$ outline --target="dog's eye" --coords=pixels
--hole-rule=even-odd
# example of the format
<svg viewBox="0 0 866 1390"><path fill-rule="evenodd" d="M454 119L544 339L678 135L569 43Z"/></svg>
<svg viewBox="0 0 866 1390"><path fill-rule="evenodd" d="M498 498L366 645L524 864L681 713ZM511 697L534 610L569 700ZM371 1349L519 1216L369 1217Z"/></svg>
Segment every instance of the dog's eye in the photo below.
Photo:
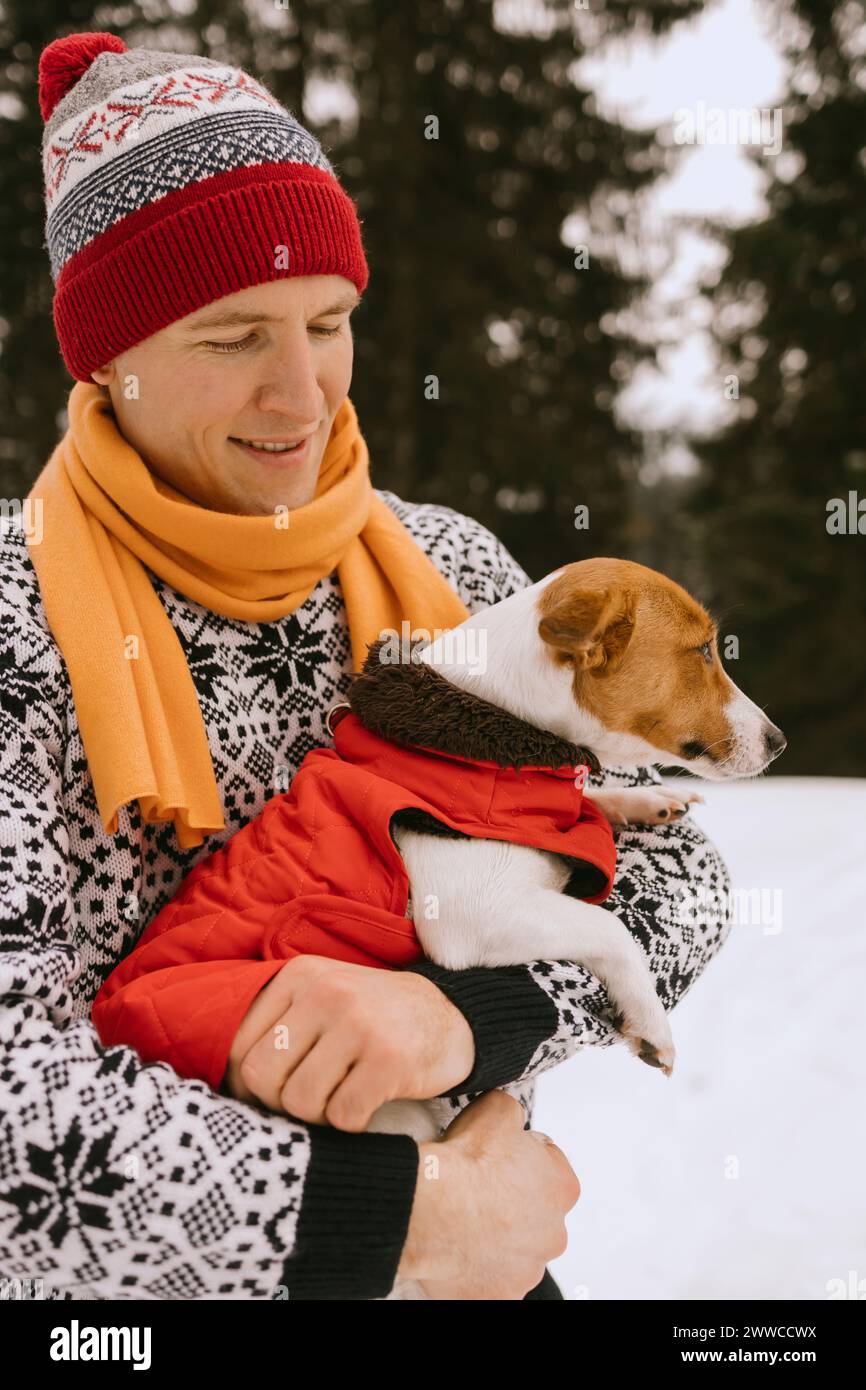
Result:
<svg viewBox="0 0 866 1390"><path fill-rule="evenodd" d="M698 649L708 664L712 664L713 658L712 647L711 642L708 642Z"/></svg>

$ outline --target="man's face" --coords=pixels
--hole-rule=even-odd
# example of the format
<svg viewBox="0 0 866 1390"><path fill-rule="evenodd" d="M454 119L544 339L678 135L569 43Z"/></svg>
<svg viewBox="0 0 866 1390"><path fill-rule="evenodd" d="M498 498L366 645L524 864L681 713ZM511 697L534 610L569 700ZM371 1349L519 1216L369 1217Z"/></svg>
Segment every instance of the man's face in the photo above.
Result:
<svg viewBox="0 0 866 1390"><path fill-rule="evenodd" d="M359 299L354 284L338 274L283 279L233 293L166 327L91 374L97 383L108 386L119 430L156 475L193 501L219 512L250 515L272 514L277 507L298 508L312 500L334 416L348 393L354 356L349 313ZM299 454L254 451L236 440L286 442L310 435ZM233 323L219 325L215 320L227 315L236 316Z"/></svg>

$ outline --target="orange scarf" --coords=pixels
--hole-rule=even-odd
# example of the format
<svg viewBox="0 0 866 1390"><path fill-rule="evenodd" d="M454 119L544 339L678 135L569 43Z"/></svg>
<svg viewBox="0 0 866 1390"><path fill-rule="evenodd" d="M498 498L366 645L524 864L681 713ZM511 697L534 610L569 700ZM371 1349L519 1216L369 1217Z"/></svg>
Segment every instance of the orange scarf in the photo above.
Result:
<svg viewBox="0 0 866 1390"><path fill-rule="evenodd" d="M203 719L180 641L152 585L146 566L178 591L218 614L253 622L272 622L301 607L321 579L336 570L346 607L355 671L384 627L400 633L401 624L448 630L467 618L469 610L372 487L367 448L349 397L337 410L312 501L283 515L244 516L214 512L194 503L158 478L120 433L110 403L95 384L77 382L68 396L69 427L29 493L41 522L27 538L48 622L66 663L99 811L107 834L117 833L119 807L137 798L144 822L174 820L179 847L192 848L225 825Z"/></svg>

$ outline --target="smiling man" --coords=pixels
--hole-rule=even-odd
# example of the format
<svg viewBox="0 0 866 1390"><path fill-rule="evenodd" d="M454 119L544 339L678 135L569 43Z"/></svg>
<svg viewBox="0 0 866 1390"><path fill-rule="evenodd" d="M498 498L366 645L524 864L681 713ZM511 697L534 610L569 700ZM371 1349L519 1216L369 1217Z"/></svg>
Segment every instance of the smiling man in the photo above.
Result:
<svg viewBox="0 0 866 1390"><path fill-rule="evenodd" d="M357 289L341 275L308 275L253 286L174 322L91 373L94 381L107 386L122 435L147 459L150 470L201 506L236 515L274 515L276 507L298 508L312 501L336 413L346 397L352 377L353 348L350 315L361 299ZM130 379L140 384L136 400L127 399L122 385ZM262 361L267 362L266 381L262 383Z"/></svg>
<svg viewBox="0 0 866 1390"><path fill-rule="evenodd" d="M333 742L324 720L383 628L448 628L531 582L491 532L445 505L413 504L372 485L368 453L351 400L351 313L369 279L356 211L317 141L248 73L204 58L127 48L112 34L75 34L49 45L39 61L47 219L58 343L72 378L68 429L29 494L42 522L32 534L6 529L0 551L1 928L0 1268L44 1279L60 1298L375 1299L386 1297L399 1271L442 1299L562 1298L544 1266L565 1247L565 1216L578 1197L578 1181L561 1151L525 1126L537 1074L588 1045L615 1041L602 986L566 961L453 972L425 963L392 972L306 955L273 972L270 961L207 962L210 1004L242 1018L233 1059L239 1063L280 1018L307 1040L292 1114L263 1110L226 1078L220 1092L121 1047L103 1048L89 1017L95 993L192 869L285 790L309 749ZM621 834L616 888L608 901L647 951L661 999L671 1008L724 940L726 922L680 923L675 902L682 885L726 902L724 866L694 824ZM435 1145L362 1130L377 1106L402 1092L409 1075L415 1096L449 1096L457 1119ZM656 777L628 768L605 774L622 785ZM443 1182L425 1180L434 1153Z"/></svg>

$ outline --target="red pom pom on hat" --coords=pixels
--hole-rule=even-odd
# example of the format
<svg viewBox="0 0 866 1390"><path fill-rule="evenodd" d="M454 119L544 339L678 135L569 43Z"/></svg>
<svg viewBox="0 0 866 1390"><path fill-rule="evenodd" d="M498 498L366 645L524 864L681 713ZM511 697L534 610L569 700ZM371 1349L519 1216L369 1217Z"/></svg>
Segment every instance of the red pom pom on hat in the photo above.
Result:
<svg viewBox="0 0 866 1390"><path fill-rule="evenodd" d="M47 121L60 101L73 87L101 52L126 52L128 47L120 37L106 32L89 32L69 35L53 41L41 53L38 69L39 89L39 102L43 121Z"/></svg>

